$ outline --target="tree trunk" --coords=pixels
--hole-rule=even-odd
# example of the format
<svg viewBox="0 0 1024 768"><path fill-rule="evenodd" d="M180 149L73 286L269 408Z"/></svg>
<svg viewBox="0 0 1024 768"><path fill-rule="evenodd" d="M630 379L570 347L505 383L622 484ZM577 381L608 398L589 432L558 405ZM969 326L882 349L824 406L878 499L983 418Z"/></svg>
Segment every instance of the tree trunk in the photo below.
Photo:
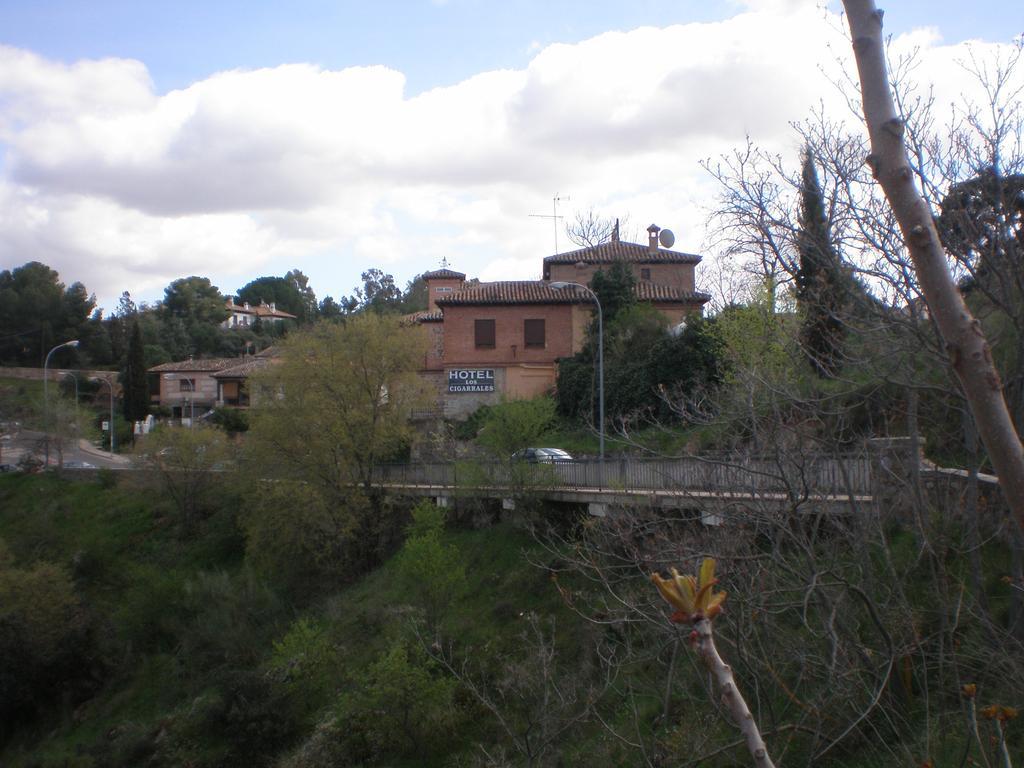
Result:
<svg viewBox="0 0 1024 768"><path fill-rule="evenodd" d="M1024 531L1024 449L1009 414L998 375L980 325L968 309L950 274L930 209L915 187L903 139L904 123L896 114L889 86L882 35L882 12L876 9L873 0L844 0L860 79L864 112L872 149L867 159L897 219L924 295L945 343L951 364L962 386L980 435L998 475L1001 489L1020 528Z"/></svg>
<svg viewBox="0 0 1024 768"><path fill-rule="evenodd" d="M767 752L766 746L747 703L737 688L731 668L720 656L714 643L711 620L701 619L694 624L694 629L698 651L715 679L721 693L723 702L735 721L744 738L749 751L757 768L774 768L774 764Z"/></svg>

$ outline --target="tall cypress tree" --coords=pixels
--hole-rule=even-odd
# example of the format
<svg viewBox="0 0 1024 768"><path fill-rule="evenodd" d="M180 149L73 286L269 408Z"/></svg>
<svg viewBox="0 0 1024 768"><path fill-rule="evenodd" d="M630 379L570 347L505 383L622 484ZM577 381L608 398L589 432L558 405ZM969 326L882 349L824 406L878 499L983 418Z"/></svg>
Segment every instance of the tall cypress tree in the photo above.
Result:
<svg viewBox="0 0 1024 768"><path fill-rule="evenodd" d="M805 147L803 158L799 228L797 239L800 266L796 276L797 300L802 316L800 335L801 344L808 361L821 378L834 378L842 366L843 348L846 333L844 317L849 298L839 256L833 243L825 210L824 197L810 149Z"/></svg>
<svg viewBox="0 0 1024 768"><path fill-rule="evenodd" d="M124 393L123 400L123 410L126 419L130 422L146 419L149 409L149 396L142 335L139 324L136 320L133 324L122 381Z"/></svg>

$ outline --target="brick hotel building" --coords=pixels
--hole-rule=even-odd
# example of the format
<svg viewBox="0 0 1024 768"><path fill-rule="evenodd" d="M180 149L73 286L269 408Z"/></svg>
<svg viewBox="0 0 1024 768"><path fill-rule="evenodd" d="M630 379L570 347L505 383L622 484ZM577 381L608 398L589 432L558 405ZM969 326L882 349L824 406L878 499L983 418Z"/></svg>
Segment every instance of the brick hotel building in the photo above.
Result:
<svg viewBox="0 0 1024 768"><path fill-rule="evenodd" d="M709 297L695 290L695 268L701 256L660 248L658 226L648 227L649 241L646 245L620 241L617 230L608 243L544 258L542 280L467 283L465 274L444 268L423 275L429 294L428 309L408 318L422 328L430 341L421 374L436 385L442 410L449 418L468 415L481 405L535 396L551 390L555 385L558 359L573 355L583 347L594 301L582 290L570 287L558 290L551 283L568 282L589 285L595 273L620 260L633 271L637 300L650 303L666 316L667 323L678 324L690 313L699 313Z"/></svg>

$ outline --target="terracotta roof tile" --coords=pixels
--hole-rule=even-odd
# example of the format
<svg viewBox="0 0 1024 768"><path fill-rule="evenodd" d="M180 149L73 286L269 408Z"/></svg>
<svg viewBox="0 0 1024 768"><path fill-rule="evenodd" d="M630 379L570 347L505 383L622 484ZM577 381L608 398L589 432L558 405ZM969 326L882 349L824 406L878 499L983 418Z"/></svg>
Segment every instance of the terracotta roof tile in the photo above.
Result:
<svg viewBox="0 0 1024 768"><path fill-rule="evenodd" d="M434 271L423 273L420 278L427 280L430 279L465 279L466 274L445 268L434 270Z"/></svg>
<svg viewBox="0 0 1024 768"><path fill-rule="evenodd" d="M428 312L430 311L420 311L403 316L402 321L406 324L412 325L412 324L432 322L443 322L443 313L440 311Z"/></svg>
<svg viewBox="0 0 1024 768"><path fill-rule="evenodd" d="M650 264L657 263L697 263L702 260L700 255L668 250L660 248L653 250L647 245L620 241L612 241L599 245L544 257L545 273L549 264L579 263L592 264L608 264L621 260L630 263Z"/></svg>
<svg viewBox="0 0 1024 768"><path fill-rule="evenodd" d="M654 283L646 283L642 282L635 285L634 291L638 301L659 303L666 302L691 303L698 303L702 304L710 300L710 295L702 292L695 292L683 291L672 287Z"/></svg>
<svg viewBox="0 0 1024 768"><path fill-rule="evenodd" d="M214 378L246 378L254 372L265 369L271 362L271 358L263 357L250 357L243 362L212 374Z"/></svg>
<svg viewBox="0 0 1024 768"><path fill-rule="evenodd" d="M593 301L584 290L570 286L562 289L554 289L547 281L508 281L481 284L457 291L436 301L441 306L512 304L563 304L588 303ZM634 289L638 300L659 303L704 303L711 298L705 293L682 291L665 285L650 283L638 283ZM416 322L441 321L442 317L434 317L439 313L430 313L430 319L421 319Z"/></svg>
<svg viewBox="0 0 1024 768"><path fill-rule="evenodd" d="M241 362L240 358L212 358L208 359L192 359L183 361L171 362L152 367L147 371L152 373L173 372L210 372L223 370L232 366L237 365Z"/></svg>
<svg viewBox="0 0 1024 768"><path fill-rule="evenodd" d="M589 300L584 292L577 289L554 290L549 283L542 281L503 281L501 282L483 283L459 290L437 300L439 306L494 304L567 304L584 302Z"/></svg>

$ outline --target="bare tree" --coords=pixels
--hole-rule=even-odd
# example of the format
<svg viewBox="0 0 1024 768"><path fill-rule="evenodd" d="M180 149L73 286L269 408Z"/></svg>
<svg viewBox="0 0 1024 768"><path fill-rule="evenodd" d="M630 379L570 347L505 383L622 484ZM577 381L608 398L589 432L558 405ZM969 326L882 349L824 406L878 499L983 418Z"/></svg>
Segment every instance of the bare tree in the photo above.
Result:
<svg viewBox="0 0 1024 768"><path fill-rule="evenodd" d="M585 210L577 210L572 221L566 223L565 230L568 239L579 247L586 248L594 247L611 241L620 239L623 229L627 240L635 235L629 230L629 217L618 218L604 217L592 207Z"/></svg>
<svg viewBox="0 0 1024 768"><path fill-rule="evenodd" d="M965 393L980 434L998 474L1004 494L1020 526L1024 530L1024 450L1003 396L1000 378L981 327L968 308L947 267L945 255L930 209L915 187L914 176L904 141L905 121L898 116L890 91L882 35L882 14L871 0L844 0L860 77L864 113L872 147L868 162L892 207L925 297L948 350L950 362Z"/></svg>
<svg viewBox="0 0 1024 768"><path fill-rule="evenodd" d="M525 627L519 638L523 653L498 659L497 668L488 671L480 658L470 652L460 661L453 648L443 649L434 643L426 646L428 651L469 693L490 716L515 754L529 767L550 765L568 734L590 718L597 701L605 691L607 683L593 677L587 653L568 660L556 650L555 619L545 620L531 612L523 616ZM481 747L487 765L506 764Z"/></svg>

